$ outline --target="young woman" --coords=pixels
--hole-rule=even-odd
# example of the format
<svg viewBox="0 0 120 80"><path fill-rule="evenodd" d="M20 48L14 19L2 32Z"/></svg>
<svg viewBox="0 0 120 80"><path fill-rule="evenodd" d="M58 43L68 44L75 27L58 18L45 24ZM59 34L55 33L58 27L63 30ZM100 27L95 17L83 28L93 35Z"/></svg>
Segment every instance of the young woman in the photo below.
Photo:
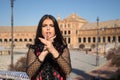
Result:
<svg viewBox="0 0 120 80"><path fill-rule="evenodd" d="M71 72L71 63L69 50L65 41L64 40L59 28L57 20L51 15L44 15L41 19L38 25L38 27L36 33L35 41L34 45L31 45L28 52L27 57L27 71L26 71L31 80L66 80L66 76Z"/></svg>

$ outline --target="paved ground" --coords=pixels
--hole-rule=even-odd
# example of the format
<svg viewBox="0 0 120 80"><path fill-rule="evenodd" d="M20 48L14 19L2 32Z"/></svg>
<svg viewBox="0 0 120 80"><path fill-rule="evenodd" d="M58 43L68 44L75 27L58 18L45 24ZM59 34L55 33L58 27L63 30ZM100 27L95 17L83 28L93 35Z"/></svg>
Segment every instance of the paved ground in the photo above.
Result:
<svg viewBox="0 0 120 80"><path fill-rule="evenodd" d="M86 54L84 51L74 50L70 50L71 58L72 70L71 74L70 74L72 78L74 78L81 75L82 76L84 77L88 74L85 72L88 72L95 68L96 66L97 68L96 63L96 56L90 53ZM8 68L8 66L11 62L11 56L9 55L0 55L0 71L2 69L3 70L7 70ZM15 62L21 57L27 55L25 54L26 52L27 54L27 50L19 50L24 52L25 52L25 53L17 54L14 55L14 62ZM106 59L105 58L101 56L100 58L99 56L99 64L101 65L105 63Z"/></svg>
<svg viewBox="0 0 120 80"><path fill-rule="evenodd" d="M83 51L76 51L72 50L70 51L71 53L71 58L72 66L72 70L71 77L74 78L78 76L83 76L84 78L88 77L85 75L89 75L86 73L97 67L99 66L96 66L96 55L94 55L90 53L87 54ZM106 59L102 56L100 56L99 59L99 65L101 65L105 63Z"/></svg>

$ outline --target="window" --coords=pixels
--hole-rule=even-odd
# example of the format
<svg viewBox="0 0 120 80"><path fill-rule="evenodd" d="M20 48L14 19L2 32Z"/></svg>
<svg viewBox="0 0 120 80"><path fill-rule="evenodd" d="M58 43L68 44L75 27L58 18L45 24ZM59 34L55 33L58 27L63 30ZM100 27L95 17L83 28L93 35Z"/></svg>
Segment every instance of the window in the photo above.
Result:
<svg viewBox="0 0 120 80"><path fill-rule="evenodd" d="M68 34L70 34L70 30L69 29Z"/></svg>
<svg viewBox="0 0 120 80"><path fill-rule="evenodd" d="M15 39L15 42L17 42L17 39Z"/></svg>
<svg viewBox="0 0 120 80"><path fill-rule="evenodd" d="M96 40L94 36L93 38L93 42L96 42Z"/></svg>
<svg viewBox="0 0 120 80"><path fill-rule="evenodd" d="M67 34L66 30L65 32L64 30L64 34Z"/></svg>
<svg viewBox="0 0 120 80"><path fill-rule="evenodd" d="M103 42L105 42L106 38L104 36L103 38Z"/></svg>
<svg viewBox="0 0 120 80"><path fill-rule="evenodd" d="M24 40L20 39L18 40L21 42Z"/></svg>
<svg viewBox="0 0 120 80"><path fill-rule="evenodd" d="M110 42L110 38L111 39L108 35L108 42Z"/></svg>
<svg viewBox="0 0 120 80"><path fill-rule="evenodd" d="M4 38L4 42L7 42L9 40L5 39Z"/></svg>
<svg viewBox="0 0 120 80"><path fill-rule="evenodd" d="M81 38L78 38L78 42L80 43L81 42Z"/></svg>
<svg viewBox="0 0 120 80"><path fill-rule="evenodd" d="M29 39L30 42L32 42L32 39Z"/></svg>
<svg viewBox="0 0 120 80"><path fill-rule="evenodd" d="M25 41L27 41L26 37L24 40Z"/></svg>
<svg viewBox="0 0 120 80"><path fill-rule="evenodd" d="M116 41L116 37L114 35L113 38L112 42L115 42Z"/></svg>
<svg viewBox="0 0 120 80"><path fill-rule="evenodd" d="M68 38L68 43L70 43L70 38Z"/></svg>
<svg viewBox="0 0 120 80"><path fill-rule="evenodd" d="M99 38L98 36L98 42L102 41L101 40L100 36Z"/></svg>
<svg viewBox="0 0 120 80"><path fill-rule="evenodd" d="M118 36L118 42L120 42L120 36Z"/></svg>
<svg viewBox="0 0 120 80"><path fill-rule="evenodd" d="M0 39L0 42L2 42L2 39Z"/></svg>
<svg viewBox="0 0 120 80"><path fill-rule="evenodd" d="M9 39L9 41L12 41L12 39Z"/></svg>
<svg viewBox="0 0 120 80"><path fill-rule="evenodd" d="M86 38L84 36L83 41L84 42L86 42Z"/></svg>
<svg viewBox="0 0 120 80"><path fill-rule="evenodd" d="M69 29L70 28L70 24L68 24Z"/></svg>
<svg viewBox="0 0 120 80"><path fill-rule="evenodd" d="M88 37L88 41L90 44L91 40L91 39L92 38Z"/></svg>

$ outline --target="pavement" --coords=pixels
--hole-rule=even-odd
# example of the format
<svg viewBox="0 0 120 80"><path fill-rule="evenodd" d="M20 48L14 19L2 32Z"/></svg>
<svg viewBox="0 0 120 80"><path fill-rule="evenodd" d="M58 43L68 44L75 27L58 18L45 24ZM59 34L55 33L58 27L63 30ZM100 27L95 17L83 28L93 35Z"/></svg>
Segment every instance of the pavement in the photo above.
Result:
<svg viewBox="0 0 120 80"><path fill-rule="evenodd" d="M103 56L99 56L99 60L98 63L99 61L99 66L96 66L96 55L95 55L90 52L89 51L87 55L85 51L75 50L70 50L70 54L72 67L72 71L70 75L71 78L74 79L77 77L82 77L87 78L89 75L87 73L96 68L97 67L98 67L106 62L106 58ZM7 70L8 68L8 66L11 62L11 55L0 55L0 70ZM26 56L27 50L17 50L15 51L19 53L14 54L14 60L13 58L14 62L14 63L20 58L24 56ZM23 51L20 53L18 52Z"/></svg>
<svg viewBox="0 0 120 80"><path fill-rule="evenodd" d="M106 62L106 58L103 56L99 56L99 61L98 62L99 66L96 66L96 55L91 53L92 52L88 52L88 53L87 55L85 51L74 50L70 50L71 58L72 67L72 71L70 75L72 78L81 77L82 77L86 80L87 80L88 77L89 79L89 74L88 73L92 70L100 66L101 65L102 65Z"/></svg>

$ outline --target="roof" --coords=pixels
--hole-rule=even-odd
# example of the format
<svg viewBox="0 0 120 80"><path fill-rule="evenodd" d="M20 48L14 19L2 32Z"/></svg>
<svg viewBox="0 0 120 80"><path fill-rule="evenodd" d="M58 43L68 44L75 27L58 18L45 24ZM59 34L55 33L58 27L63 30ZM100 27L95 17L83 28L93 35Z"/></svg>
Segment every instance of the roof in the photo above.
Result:
<svg viewBox="0 0 120 80"><path fill-rule="evenodd" d="M120 20L110 20L108 21L99 22L99 28L114 28L116 23L117 27L120 27ZM97 27L97 23L95 22L93 23L87 23L82 26L81 29L96 29Z"/></svg>
<svg viewBox="0 0 120 80"><path fill-rule="evenodd" d="M14 33L15 32L36 32L36 28L38 27L35 26L13 26ZM11 32L11 26L0 26L0 32Z"/></svg>

